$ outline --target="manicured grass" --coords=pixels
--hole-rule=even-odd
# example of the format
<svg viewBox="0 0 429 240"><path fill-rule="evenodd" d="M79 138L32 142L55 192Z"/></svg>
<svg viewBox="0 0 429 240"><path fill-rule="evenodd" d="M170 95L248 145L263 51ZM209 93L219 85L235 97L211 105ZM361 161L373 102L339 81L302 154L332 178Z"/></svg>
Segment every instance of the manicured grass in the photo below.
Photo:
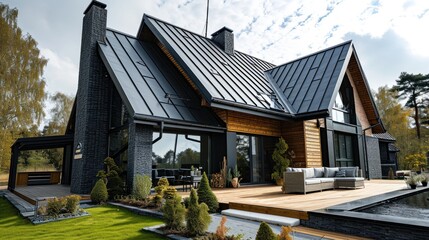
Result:
<svg viewBox="0 0 429 240"><path fill-rule="evenodd" d="M21 217L16 209L5 199L0 197L0 239L41 239L45 240L54 239L100 239L104 240L111 239L166 239L151 233L140 231L144 227L156 225L163 223L160 219L152 218L135 214L122 208L108 205L87 209L91 216L83 217L38 225L34 225L27 220Z"/></svg>

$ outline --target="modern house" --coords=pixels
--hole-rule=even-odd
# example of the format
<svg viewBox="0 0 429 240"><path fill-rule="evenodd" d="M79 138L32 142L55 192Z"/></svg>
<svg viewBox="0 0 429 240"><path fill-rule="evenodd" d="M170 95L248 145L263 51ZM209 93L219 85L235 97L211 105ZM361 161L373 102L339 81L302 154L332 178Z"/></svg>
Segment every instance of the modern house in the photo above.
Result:
<svg viewBox="0 0 429 240"><path fill-rule="evenodd" d="M219 171L222 160L226 156L228 167L237 165L243 177L242 183L249 184L271 182L272 161L271 155L279 137L283 137L294 152L293 167L341 166L358 166L364 170L364 174L373 178L382 178L381 157L388 153L388 148L380 147L378 138L373 135L386 132L380 119L352 40L280 65L276 65L235 50L233 30L224 27L207 38L145 14L135 37L106 27L107 12L103 3L92 1L84 13L78 90L75 105L67 131L74 136L73 150L65 157L62 183L71 185L71 191L75 193L89 193L95 182L97 172L103 168L103 160L109 155L126 170L127 182L130 187L136 174L152 174L152 168L180 169L195 166L210 174Z"/></svg>

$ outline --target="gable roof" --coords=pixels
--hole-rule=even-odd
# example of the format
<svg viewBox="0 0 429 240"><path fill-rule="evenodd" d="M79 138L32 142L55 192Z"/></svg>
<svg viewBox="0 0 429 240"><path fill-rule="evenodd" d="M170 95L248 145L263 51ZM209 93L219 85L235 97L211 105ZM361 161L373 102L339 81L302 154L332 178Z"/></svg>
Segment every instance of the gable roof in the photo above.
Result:
<svg viewBox="0 0 429 240"><path fill-rule="evenodd" d="M352 42L349 41L344 43L309 55L279 66L267 71L272 84L276 89L284 102L289 108L291 112L295 113L296 115L312 113L323 112L327 113L332 106L332 101L340 86L347 67L348 60L350 59Z"/></svg>
<svg viewBox="0 0 429 240"><path fill-rule="evenodd" d="M154 34L160 43L185 72L190 78L206 101L213 107L217 107L224 108L225 106L240 111L243 109L249 109L260 112L264 112L286 116L290 116L290 114L281 104L278 100L274 100L274 108L262 95L268 96L273 95L273 88L265 76L264 71L274 67L275 65L235 50L232 55L226 53L219 48L212 40L197 34L165 22L147 15L144 15L140 29L137 35L139 39L146 40L146 32L149 31Z"/></svg>
<svg viewBox="0 0 429 240"><path fill-rule="evenodd" d="M173 122L187 125L202 126L206 128L219 129L223 129L222 124L212 112L206 108L201 107L199 98L195 92L187 85L186 81L174 66L156 45L152 43L140 41L134 37L108 29L106 33L106 39L104 43L98 42L100 55L123 101L131 115L136 119L140 120Z"/></svg>
<svg viewBox="0 0 429 240"><path fill-rule="evenodd" d="M374 134L386 131L382 125L354 47L351 41L346 42L278 66L234 50L234 54L228 54L218 47L213 40L144 14L137 38L111 30L107 31L106 44L99 43L101 55L124 101L132 110L136 118L147 119L158 118L179 120L194 124L201 124L216 127L223 127L213 112L201 106L203 105L284 120L292 118L304 119L328 116L347 69L352 76ZM189 88L182 88L185 84Z"/></svg>

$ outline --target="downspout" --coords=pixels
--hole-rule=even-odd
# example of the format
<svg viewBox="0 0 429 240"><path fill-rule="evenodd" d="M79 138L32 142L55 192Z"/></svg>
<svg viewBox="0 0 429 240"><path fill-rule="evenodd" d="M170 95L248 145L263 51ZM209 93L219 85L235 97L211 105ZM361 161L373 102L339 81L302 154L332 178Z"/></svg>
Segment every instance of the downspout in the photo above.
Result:
<svg viewBox="0 0 429 240"><path fill-rule="evenodd" d="M152 141L152 145L159 141L163 136L164 125L164 121L161 121L160 124L160 129L159 136L155 139Z"/></svg>
<svg viewBox="0 0 429 240"><path fill-rule="evenodd" d="M367 179L370 180L369 171L368 155L367 148L366 136L365 132L370 129L374 128L376 126L381 124L379 118L377 123L366 128L362 130L363 134L364 148L364 156L365 172Z"/></svg>

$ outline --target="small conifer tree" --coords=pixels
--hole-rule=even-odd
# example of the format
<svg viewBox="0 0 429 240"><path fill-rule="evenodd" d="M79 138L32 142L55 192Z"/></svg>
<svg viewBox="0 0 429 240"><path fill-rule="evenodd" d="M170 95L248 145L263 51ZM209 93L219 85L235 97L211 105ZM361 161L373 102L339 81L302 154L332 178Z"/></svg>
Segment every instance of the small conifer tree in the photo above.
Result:
<svg viewBox="0 0 429 240"><path fill-rule="evenodd" d="M212 191L206 174L204 171L201 181L200 185L198 189L198 202L200 203L204 203L208 206L210 214L211 213L215 213L219 207L219 205L216 197L214 193Z"/></svg>
<svg viewBox="0 0 429 240"><path fill-rule="evenodd" d="M175 192L171 195L171 197L166 198L165 204L164 205L161 210L162 210L166 227L167 229L179 231L183 229L184 225L185 213L185 208L181 203L182 197Z"/></svg>
<svg viewBox="0 0 429 240"><path fill-rule="evenodd" d="M262 221L259 228L255 239L258 240L276 240L277 238L277 237L274 233L271 228L267 223L263 222Z"/></svg>
<svg viewBox="0 0 429 240"><path fill-rule="evenodd" d="M138 174L135 177L133 187L132 195L138 200L143 200L147 198L149 196L151 189L152 182L150 177L146 175L142 175Z"/></svg>
<svg viewBox="0 0 429 240"><path fill-rule="evenodd" d="M106 185L103 179L99 179L96 183L92 190L90 195L91 199L92 202L99 203L106 202L108 198L108 194Z"/></svg>
<svg viewBox="0 0 429 240"><path fill-rule="evenodd" d="M193 188L191 190L189 201L189 205L188 210L186 216L186 228L188 233L192 236L198 235L202 235L207 230L209 225L211 221L211 217L208 212L208 206L204 203L198 204L198 197L196 192Z"/></svg>

